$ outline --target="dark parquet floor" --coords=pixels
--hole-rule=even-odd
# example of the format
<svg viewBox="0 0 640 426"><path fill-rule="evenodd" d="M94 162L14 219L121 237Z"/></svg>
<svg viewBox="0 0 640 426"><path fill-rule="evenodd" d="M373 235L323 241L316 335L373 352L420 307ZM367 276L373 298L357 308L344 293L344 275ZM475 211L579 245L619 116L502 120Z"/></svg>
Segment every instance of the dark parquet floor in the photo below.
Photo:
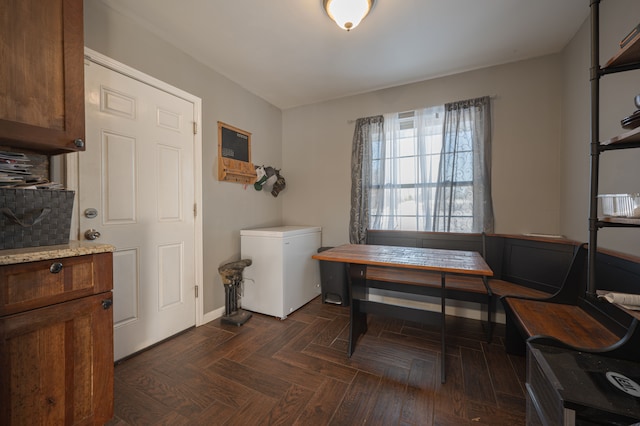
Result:
<svg viewBox="0 0 640 426"><path fill-rule="evenodd" d="M115 416L109 425L443 425L523 425L525 421L524 379L526 358L506 355L502 340L504 328L498 324L491 343L487 343L481 322L447 316L446 384L440 382L440 339L439 324L423 325L369 315L369 330L360 340L352 357L346 355L348 332L348 308L322 304L318 298L283 320L256 314L242 327L224 325L218 320L188 331L120 363L115 368Z"/></svg>

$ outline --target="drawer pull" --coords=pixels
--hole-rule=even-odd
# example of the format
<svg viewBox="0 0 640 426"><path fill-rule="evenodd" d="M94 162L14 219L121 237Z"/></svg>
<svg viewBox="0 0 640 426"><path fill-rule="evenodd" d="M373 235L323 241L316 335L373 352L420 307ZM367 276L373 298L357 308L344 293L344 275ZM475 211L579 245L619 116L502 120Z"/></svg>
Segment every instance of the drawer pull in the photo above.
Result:
<svg viewBox="0 0 640 426"><path fill-rule="evenodd" d="M112 299L104 299L106 300L102 300L102 305L103 309L107 310L108 309L112 306L113 302Z"/></svg>
<svg viewBox="0 0 640 426"><path fill-rule="evenodd" d="M56 274L62 271L63 267L63 264L59 262L52 263L49 269L51 273Z"/></svg>

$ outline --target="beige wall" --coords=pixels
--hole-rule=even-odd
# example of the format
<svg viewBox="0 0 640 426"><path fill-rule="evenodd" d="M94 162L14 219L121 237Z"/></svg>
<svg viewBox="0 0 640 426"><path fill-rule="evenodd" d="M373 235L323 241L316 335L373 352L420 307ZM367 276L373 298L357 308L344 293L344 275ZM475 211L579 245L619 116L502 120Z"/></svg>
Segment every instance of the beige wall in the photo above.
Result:
<svg viewBox="0 0 640 426"><path fill-rule="evenodd" d="M143 29L136 23L107 8L99 0L85 0L85 45L90 48L201 98L203 110L202 128L203 136L203 205L201 211L203 215L204 289L204 313L224 306L224 291L216 268L221 264L240 258L240 230L245 228L276 225L280 225L283 194L276 198L265 192L256 192L251 186L245 189L239 184L217 181L217 121L222 121L252 133L252 158L255 163L281 167L281 146L282 132L281 111Z"/></svg>
<svg viewBox="0 0 640 426"><path fill-rule="evenodd" d="M401 111L486 95L496 95L492 102L493 120L493 198L497 233L546 233L555 234L560 232L560 166L559 162L561 125L561 56L553 55L531 60L504 65L287 110L283 111L283 166L289 180L289 192L284 199L283 222L319 225L323 227L323 245L335 245L348 242L348 232L350 197L350 159L354 123L347 120L384 113Z"/></svg>
<svg viewBox="0 0 640 426"><path fill-rule="evenodd" d="M567 236L582 241L588 241L588 224L590 165L590 83L589 79L590 57L590 28L587 20L563 53L563 145L561 166L562 176L561 228ZM640 92L640 70L606 76L601 79L601 96L600 136L603 140L624 132L620 125L620 120L636 111L632 98ZM618 51L618 42L637 24L640 13L640 2L635 0L602 1L600 8L600 59L602 65ZM610 152L601 153L599 193L640 193L640 149ZM607 228L598 233L599 246L633 254L640 255L640 230L619 228Z"/></svg>

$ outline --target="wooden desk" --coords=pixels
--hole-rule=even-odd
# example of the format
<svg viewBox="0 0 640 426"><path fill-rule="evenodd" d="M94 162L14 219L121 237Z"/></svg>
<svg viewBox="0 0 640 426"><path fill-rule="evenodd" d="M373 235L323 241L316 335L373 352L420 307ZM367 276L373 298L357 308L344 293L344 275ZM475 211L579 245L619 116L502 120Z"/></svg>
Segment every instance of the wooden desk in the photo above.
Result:
<svg viewBox="0 0 640 426"><path fill-rule="evenodd" d="M367 312L391 316L419 322L425 311L412 308L386 304L369 300L368 293L370 286L366 279L366 267L371 265L434 271L441 273L441 310L440 314L442 355L441 370L441 381L445 383L445 291L447 274L460 274L487 277L494 274L479 253L470 251L449 250L375 245L356 245L348 244L324 251L312 256L316 260L339 262L348 264L351 301L350 306L350 327L348 355L352 355L359 336L367 331ZM396 284L391 290L414 294L421 294L420 285Z"/></svg>

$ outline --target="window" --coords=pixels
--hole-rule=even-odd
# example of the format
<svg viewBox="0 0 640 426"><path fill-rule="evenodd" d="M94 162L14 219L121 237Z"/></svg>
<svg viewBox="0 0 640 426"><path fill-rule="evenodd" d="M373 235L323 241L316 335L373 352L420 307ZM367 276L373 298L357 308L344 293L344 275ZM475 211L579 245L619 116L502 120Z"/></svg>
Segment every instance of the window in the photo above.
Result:
<svg viewBox="0 0 640 426"><path fill-rule="evenodd" d="M490 106L488 96L420 110L397 113L357 120L352 163L352 203L350 229L350 241L363 242L367 229L410 230L452 232L493 232L493 217L490 178Z"/></svg>

